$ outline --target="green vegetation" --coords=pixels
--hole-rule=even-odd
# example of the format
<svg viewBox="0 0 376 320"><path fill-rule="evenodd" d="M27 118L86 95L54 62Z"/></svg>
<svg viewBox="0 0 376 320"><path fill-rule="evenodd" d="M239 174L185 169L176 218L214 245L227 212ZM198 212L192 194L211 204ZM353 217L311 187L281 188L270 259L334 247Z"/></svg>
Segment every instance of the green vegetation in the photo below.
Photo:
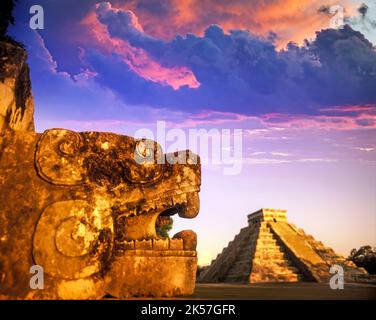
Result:
<svg viewBox="0 0 376 320"><path fill-rule="evenodd" d="M363 246L357 250L356 248L352 250L348 259L349 260L353 262L359 267L363 267L370 274L376 274L376 248L371 247L370 245L365 245L367 246Z"/></svg>
<svg viewBox="0 0 376 320"><path fill-rule="evenodd" d="M158 219L156 226L157 235L163 238L169 238L169 231L172 229L173 225L173 219L169 216L159 216Z"/></svg>

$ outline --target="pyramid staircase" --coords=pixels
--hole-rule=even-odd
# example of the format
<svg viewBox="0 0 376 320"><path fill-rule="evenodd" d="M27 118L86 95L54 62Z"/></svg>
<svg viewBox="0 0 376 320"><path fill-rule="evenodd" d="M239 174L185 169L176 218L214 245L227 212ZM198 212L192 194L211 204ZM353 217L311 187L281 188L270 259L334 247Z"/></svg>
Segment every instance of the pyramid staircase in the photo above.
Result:
<svg viewBox="0 0 376 320"><path fill-rule="evenodd" d="M285 210L262 209L248 216L248 226L243 228L211 264L198 278L198 282L227 282L244 283L267 282L289 282L306 281L327 282L330 276L329 270L331 265L338 264L343 265L346 279L352 279L357 276L367 274L365 270L357 267L343 257L337 254L331 249L326 247L320 242L315 240L312 236L305 234L303 230L287 222Z"/></svg>

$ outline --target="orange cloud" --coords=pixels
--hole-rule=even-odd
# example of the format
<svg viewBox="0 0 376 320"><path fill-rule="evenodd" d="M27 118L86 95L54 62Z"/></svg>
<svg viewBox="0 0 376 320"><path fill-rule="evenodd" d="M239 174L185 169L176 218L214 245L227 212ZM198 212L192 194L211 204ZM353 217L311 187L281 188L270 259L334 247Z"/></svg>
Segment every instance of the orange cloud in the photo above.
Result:
<svg viewBox="0 0 376 320"><path fill-rule="evenodd" d="M323 3L323 0L236 0L232 1L216 0L171 0L167 2L160 3L161 12L157 12L146 5L147 1L133 0L124 4L123 1L115 0L114 6L124 9L132 10L138 18L146 33L158 38L167 39L172 39L178 34L184 35L191 33L202 35L205 29L212 24L218 24L226 31L233 29L246 29L259 35L265 36L271 31L277 34L277 46L282 47L290 41L301 44L305 38L314 38L316 31L329 27L330 16L317 12L324 3L326 5L342 4L346 9L348 13L354 10L354 5L350 4L348 0L327 0Z"/></svg>
<svg viewBox="0 0 376 320"><path fill-rule="evenodd" d="M198 88L200 85L192 71L183 66L166 68L155 61L142 49L133 47L127 41L117 38L112 38L109 34L107 27L99 22L94 12L90 12L82 22L82 25L86 27L89 38L84 41L95 47L105 54L108 55L115 54L119 55L122 59L130 68L133 71L143 78L150 81L170 86L175 90L185 86L192 88ZM134 15L133 18L132 23L137 26L138 30L142 31L142 27L138 23L137 19Z"/></svg>

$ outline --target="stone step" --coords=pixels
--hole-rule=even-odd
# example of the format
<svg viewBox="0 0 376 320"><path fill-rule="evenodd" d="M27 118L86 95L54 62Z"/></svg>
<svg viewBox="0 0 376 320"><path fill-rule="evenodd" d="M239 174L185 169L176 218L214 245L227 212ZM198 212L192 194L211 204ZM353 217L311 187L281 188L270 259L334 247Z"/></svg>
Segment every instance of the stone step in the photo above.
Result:
<svg viewBox="0 0 376 320"><path fill-rule="evenodd" d="M241 255L250 254L254 251L255 246L243 246L243 248L241 252L240 253Z"/></svg>
<svg viewBox="0 0 376 320"><path fill-rule="evenodd" d="M239 256L237 257L236 261L243 262L250 262L251 260L251 254L247 254L249 255L245 255Z"/></svg>
<svg viewBox="0 0 376 320"><path fill-rule="evenodd" d="M250 259L245 259L241 260L237 260L232 264L231 268L235 268L236 266L247 265L247 264L250 265Z"/></svg>
<svg viewBox="0 0 376 320"><path fill-rule="evenodd" d="M279 265L276 269L277 273L284 274L291 274L289 273L299 274L299 270L295 267L291 266L285 267L279 267Z"/></svg>
<svg viewBox="0 0 376 320"><path fill-rule="evenodd" d="M255 265L266 267L264 268L272 269L277 273L286 273L291 272L296 273L300 273L299 269L292 265L291 264L290 262L286 261L280 262L276 262L272 261L269 263L266 261L265 263L261 262L262 263L259 262Z"/></svg>
<svg viewBox="0 0 376 320"><path fill-rule="evenodd" d="M257 233L257 236L258 238L267 237L272 234L271 230L268 228L269 229L261 230Z"/></svg>
<svg viewBox="0 0 376 320"><path fill-rule="evenodd" d="M278 266L273 267L269 266L268 270L273 270L269 273L267 272L263 273L266 274L270 276L274 275L277 276L287 276L291 275L302 276L302 274L295 268L290 268L292 269L277 267Z"/></svg>
<svg viewBox="0 0 376 320"><path fill-rule="evenodd" d="M277 281L282 282L297 282L302 280L302 277L300 275L296 274L291 274L287 275L281 275L277 276Z"/></svg>
<svg viewBox="0 0 376 320"><path fill-rule="evenodd" d="M256 248L256 253L260 252L273 253L284 253L283 249L281 247L277 246L269 246L258 244Z"/></svg>
<svg viewBox="0 0 376 320"><path fill-rule="evenodd" d="M242 271L249 268L250 270L251 266L251 265L247 263L243 263L245 264L241 264L231 267L229 271L228 270L228 274L240 272L238 271Z"/></svg>
<svg viewBox="0 0 376 320"><path fill-rule="evenodd" d="M271 259L269 260L262 260L261 259L261 264L259 259L258 262L260 265L271 266L279 267L284 268L293 267L292 263L290 261L286 260L277 260Z"/></svg>
<svg viewBox="0 0 376 320"><path fill-rule="evenodd" d="M238 272L233 272L226 274L225 278L227 279L230 278L241 278L246 276L249 275L249 270L242 270Z"/></svg>
<svg viewBox="0 0 376 320"><path fill-rule="evenodd" d="M260 238L260 239L257 240L256 245L275 247L273 246L278 247L279 247L279 245L277 241L278 240L272 239L268 239L264 240Z"/></svg>
<svg viewBox="0 0 376 320"><path fill-rule="evenodd" d="M268 239L269 238L273 238L274 240L274 236L270 230L269 231L265 231L261 233L257 234L257 238L264 238Z"/></svg>
<svg viewBox="0 0 376 320"><path fill-rule="evenodd" d="M274 252L273 252L267 251L269 252L256 252L256 255L255 253L254 258L259 259L273 259L277 260L280 259L285 260L286 258L286 254L283 252L278 251Z"/></svg>
<svg viewBox="0 0 376 320"><path fill-rule="evenodd" d="M277 275L273 273L269 274L265 274L261 275L253 274L251 275L250 280L252 283L259 282L297 282L302 280L301 276L296 274L284 275Z"/></svg>

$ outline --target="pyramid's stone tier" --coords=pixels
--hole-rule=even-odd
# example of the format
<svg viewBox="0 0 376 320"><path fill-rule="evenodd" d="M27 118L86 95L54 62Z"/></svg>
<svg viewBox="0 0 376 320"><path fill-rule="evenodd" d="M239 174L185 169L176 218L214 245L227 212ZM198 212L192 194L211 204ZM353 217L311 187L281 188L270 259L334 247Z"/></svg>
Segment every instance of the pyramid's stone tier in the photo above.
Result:
<svg viewBox="0 0 376 320"><path fill-rule="evenodd" d="M249 215L248 216L248 224L250 225L262 222L263 221L271 221L278 222L280 221L285 222L287 221L286 214L286 210L274 209L262 209Z"/></svg>

